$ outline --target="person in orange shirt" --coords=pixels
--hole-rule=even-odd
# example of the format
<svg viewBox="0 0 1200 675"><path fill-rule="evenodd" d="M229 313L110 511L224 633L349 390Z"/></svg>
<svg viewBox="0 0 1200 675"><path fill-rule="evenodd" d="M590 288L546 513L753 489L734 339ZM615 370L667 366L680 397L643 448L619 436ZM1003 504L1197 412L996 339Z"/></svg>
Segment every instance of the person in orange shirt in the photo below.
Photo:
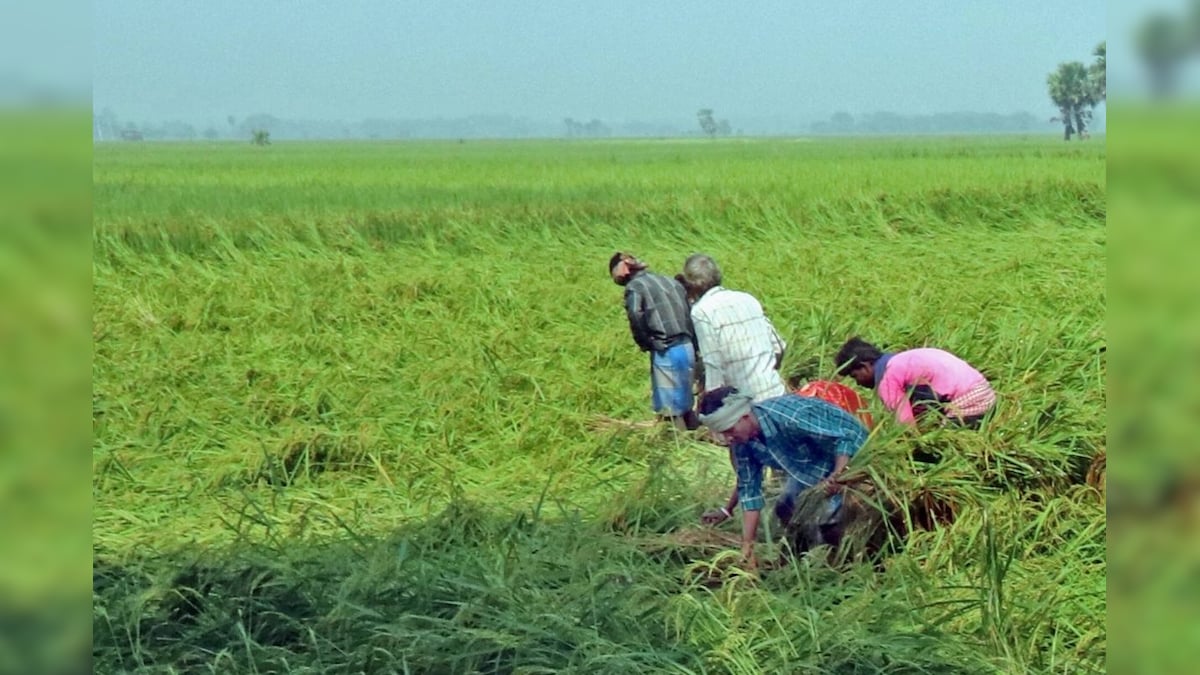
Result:
<svg viewBox="0 0 1200 675"><path fill-rule="evenodd" d="M796 382L789 383L797 394L821 399L836 405L857 417L869 431L874 428L874 423L867 404L859 394L846 385L831 380L814 380L801 386Z"/></svg>

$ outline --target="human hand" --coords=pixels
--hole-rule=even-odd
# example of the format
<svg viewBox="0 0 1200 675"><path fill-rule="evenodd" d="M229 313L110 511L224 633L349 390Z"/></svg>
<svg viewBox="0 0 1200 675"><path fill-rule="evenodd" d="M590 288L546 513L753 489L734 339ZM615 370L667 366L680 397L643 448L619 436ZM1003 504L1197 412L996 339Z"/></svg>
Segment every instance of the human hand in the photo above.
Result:
<svg viewBox="0 0 1200 675"><path fill-rule="evenodd" d="M701 518L702 523L706 525L716 525L730 518L731 514L723 506L722 508L710 510L704 513Z"/></svg>
<svg viewBox="0 0 1200 675"><path fill-rule="evenodd" d="M844 486L840 481L833 477L822 480L823 490L827 496L831 496L841 492Z"/></svg>

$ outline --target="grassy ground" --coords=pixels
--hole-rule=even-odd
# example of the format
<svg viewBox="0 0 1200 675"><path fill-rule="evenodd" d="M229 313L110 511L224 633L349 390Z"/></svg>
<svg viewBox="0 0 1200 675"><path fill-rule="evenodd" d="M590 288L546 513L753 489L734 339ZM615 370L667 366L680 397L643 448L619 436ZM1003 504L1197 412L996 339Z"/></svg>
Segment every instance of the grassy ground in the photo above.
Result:
<svg viewBox="0 0 1200 675"><path fill-rule="evenodd" d="M1103 669L1105 650L1105 520L1103 495L1084 481L1090 465L1105 452L1105 155L1103 146L1032 139L826 141L340 144L99 146L95 156L93 458L96 666L99 670L517 672L1074 672ZM727 285L757 294L791 345L784 370L828 377L830 357L844 338L857 332L890 348L934 344L959 353L990 375L1002 398L995 425L982 434L946 431L919 438L884 425L854 464L898 495L934 494L960 507L953 525L917 534L879 569L864 563L834 568L815 558L753 578L730 566L729 529L697 532L698 514L722 499L733 479L718 449L663 429L596 430L597 415L636 420L649 417L645 361L633 345L604 264L615 249L634 250L660 271L674 273L693 250L713 254L725 269ZM914 448L938 449L944 460L933 468L906 459Z"/></svg>

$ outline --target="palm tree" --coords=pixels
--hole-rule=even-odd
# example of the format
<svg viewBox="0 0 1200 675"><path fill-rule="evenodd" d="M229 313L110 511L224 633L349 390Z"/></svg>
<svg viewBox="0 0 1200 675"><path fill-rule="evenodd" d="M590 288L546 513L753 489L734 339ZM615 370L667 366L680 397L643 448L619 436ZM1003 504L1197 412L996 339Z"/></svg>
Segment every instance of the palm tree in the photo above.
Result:
<svg viewBox="0 0 1200 675"><path fill-rule="evenodd" d="M1047 81L1050 98L1061 114L1052 121L1061 121L1064 125L1064 140L1070 140L1073 133L1083 135L1091 118L1091 110L1099 103L1089 78L1088 69L1083 63L1076 61L1060 64L1057 70L1049 75Z"/></svg>
<svg viewBox="0 0 1200 675"><path fill-rule="evenodd" d="M1096 46L1093 52L1095 60L1089 67L1089 77L1094 95L1098 101L1106 101L1106 41L1103 41Z"/></svg>

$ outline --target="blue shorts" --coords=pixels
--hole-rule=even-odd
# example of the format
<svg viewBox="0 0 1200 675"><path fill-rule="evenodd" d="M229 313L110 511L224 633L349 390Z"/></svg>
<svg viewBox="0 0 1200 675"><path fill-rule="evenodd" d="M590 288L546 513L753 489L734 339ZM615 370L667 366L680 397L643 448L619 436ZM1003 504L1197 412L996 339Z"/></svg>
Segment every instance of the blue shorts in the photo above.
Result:
<svg viewBox="0 0 1200 675"><path fill-rule="evenodd" d="M652 406L655 412L662 416L677 417L691 410L693 406L692 384L695 361L694 347L689 341L669 348L664 352L651 352L651 363Z"/></svg>

